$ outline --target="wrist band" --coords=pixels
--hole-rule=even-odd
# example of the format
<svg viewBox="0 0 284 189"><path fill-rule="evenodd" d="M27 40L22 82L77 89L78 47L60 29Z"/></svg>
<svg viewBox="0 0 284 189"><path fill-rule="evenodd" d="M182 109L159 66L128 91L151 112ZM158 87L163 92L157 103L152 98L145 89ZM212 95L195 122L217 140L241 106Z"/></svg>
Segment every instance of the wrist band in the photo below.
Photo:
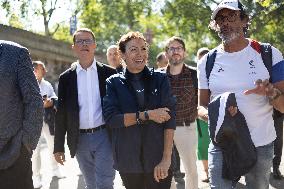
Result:
<svg viewBox="0 0 284 189"><path fill-rule="evenodd" d="M270 97L271 96L268 97L270 102L274 101L275 100L283 94L283 92L276 88L274 88L274 90L276 93L276 94Z"/></svg>
<svg viewBox="0 0 284 189"><path fill-rule="evenodd" d="M141 119L139 117L139 111L137 111L136 114L136 121L137 125L140 125L141 123Z"/></svg>

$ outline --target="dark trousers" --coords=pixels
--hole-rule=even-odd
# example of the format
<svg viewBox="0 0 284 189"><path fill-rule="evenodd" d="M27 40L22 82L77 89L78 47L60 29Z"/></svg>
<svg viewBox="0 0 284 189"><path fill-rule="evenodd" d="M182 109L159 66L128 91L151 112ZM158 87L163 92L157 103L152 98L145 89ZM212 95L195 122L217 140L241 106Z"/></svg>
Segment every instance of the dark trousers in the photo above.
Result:
<svg viewBox="0 0 284 189"><path fill-rule="evenodd" d="M283 142L283 122L284 116L280 116L278 117L274 117L274 124L277 136L275 141L274 142L274 150L273 167L274 169L278 169L280 165L281 161L282 154Z"/></svg>
<svg viewBox="0 0 284 189"><path fill-rule="evenodd" d="M172 173L169 173L169 175L166 179L160 180L160 182L159 183L155 181L154 177L154 173L140 173L142 174L136 173L120 173L121 178L126 189L170 189L171 185L172 175Z"/></svg>
<svg viewBox="0 0 284 189"><path fill-rule="evenodd" d="M173 148L173 152L172 150L173 156L172 162L173 168L173 173L175 176L175 172L179 173L181 172L180 167L180 157L177 149L174 143Z"/></svg>
<svg viewBox="0 0 284 189"><path fill-rule="evenodd" d="M31 154L29 153L25 147L21 147L21 153L19 157L14 164L10 167L6 169L2 170L0 170L0 189L33 189L32 174Z"/></svg>

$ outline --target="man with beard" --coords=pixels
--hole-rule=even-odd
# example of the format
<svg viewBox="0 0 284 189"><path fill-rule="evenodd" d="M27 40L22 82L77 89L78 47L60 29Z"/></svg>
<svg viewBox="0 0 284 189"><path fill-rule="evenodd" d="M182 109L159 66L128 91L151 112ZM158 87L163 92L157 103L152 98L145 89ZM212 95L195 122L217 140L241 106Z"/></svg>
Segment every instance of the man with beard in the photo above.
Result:
<svg viewBox="0 0 284 189"><path fill-rule="evenodd" d="M186 54L185 50L185 44L183 40L179 37L173 36L166 43L166 47L165 49L166 55L169 61L169 64L167 68L167 73L170 81L173 94L177 97L176 112L176 129L174 138L174 142L179 153L181 159L184 165L186 178L185 183L185 189L198 189L198 178L196 162L197 158L196 155L197 137L196 128L197 106L197 76L196 71L194 68L187 66L184 62ZM171 188L177 188L173 183Z"/></svg>
<svg viewBox="0 0 284 189"><path fill-rule="evenodd" d="M284 64L283 57L279 50L272 46L272 68L270 74L261 57L260 42L245 38L245 34L249 22L249 18L242 4L236 0L225 0L220 3L212 13L210 27L217 32L222 42L219 46L215 48L216 56L213 68L209 77L207 77L206 64L208 56L204 56L198 63L198 84L199 92L198 101L199 99L198 116L205 120L208 120L208 105L211 99L226 92L231 92L235 93L238 105L237 109L230 107L228 110L231 114L235 112L240 111L244 116L248 126L251 138L256 148L257 159L256 163L245 176L246 188L269 189L269 180L270 170L272 166L273 152L273 142L276 137L272 115L274 108L284 113L284 77L283 73L284 69ZM221 149L217 144L211 141L208 151L209 170L210 180L210 188L216 188L229 189L233 188L234 181L222 178L222 169L223 157Z"/></svg>

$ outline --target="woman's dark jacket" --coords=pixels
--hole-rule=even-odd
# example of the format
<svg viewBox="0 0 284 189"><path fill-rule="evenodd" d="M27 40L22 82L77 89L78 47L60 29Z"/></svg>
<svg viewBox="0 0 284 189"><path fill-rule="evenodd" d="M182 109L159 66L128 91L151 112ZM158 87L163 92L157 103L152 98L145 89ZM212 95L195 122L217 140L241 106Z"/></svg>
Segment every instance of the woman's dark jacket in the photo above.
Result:
<svg viewBox="0 0 284 189"><path fill-rule="evenodd" d="M107 79L107 86L106 95L103 100L103 113L106 123L112 130L112 146L114 158L114 168L123 173L148 173L153 172L154 168L162 159L164 144L164 129L175 129L175 99L172 95L169 82L166 74L160 73L145 67L143 71L144 84L145 108L139 110L137 105L135 93L129 81L129 73L127 70L123 73L116 74ZM150 110L165 107L169 107L171 119L163 124L159 124L152 121L147 121L140 125L137 124L126 128L124 125L124 113L134 113L138 111Z"/></svg>

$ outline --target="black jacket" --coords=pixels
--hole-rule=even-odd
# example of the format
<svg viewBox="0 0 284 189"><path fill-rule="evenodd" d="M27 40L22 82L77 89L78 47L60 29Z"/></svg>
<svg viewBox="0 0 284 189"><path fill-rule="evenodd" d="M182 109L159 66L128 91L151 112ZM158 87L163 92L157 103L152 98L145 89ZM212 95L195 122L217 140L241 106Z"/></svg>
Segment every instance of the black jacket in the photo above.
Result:
<svg viewBox="0 0 284 189"><path fill-rule="evenodd" d="M58 103L56 116L55 121L55 130L54 149L54 153L59 152L64 152L64 144L66 132L67 132L67 144L69 148L71 157L74 157L76 152L78 140L79 132L79 106L78 102L77 79L76 66L74 63L70 68L60 75L59 79L58 92ZM104 64L96 62L99 81L99 86L101 98L102 100L105 95L106 91L105 87L106 85L105 81L108 77L116 73L115 69L112 68Z"/></svg>
<svg viewBox="0 0 284 189"><path fill-rule="evenodd" d="M146 68L143 70L144 86L145 109L139 109L135 94L128 79L128 72L112 75L107 81L107 93L103 100L103 113L108 126L112 129L112 146L114 158L114 168L124 173L148 173L153 172L154 168L162 159L164 144L164 129L175 129L175 99L172 95L167 75L159 72L155 72ZM163 107L168 107L170 110L171 119L161 125L152 121L145 122L142 126L136 125L128 127L124 127L124 122L123 113L134 113L138 111L149 110Z"/></svg>
<svg viewBox="0 0 284 189"><path fill-rule="evenodd" d="M234 93L225 93L217 97L210 103L208 107L209 117L209 123L210 137L214 145L218 146L222 149L223 158L222 177L236 182L240 179L241 176L249 172L251 168L256 164L257 158L256 149L252 140L250 134L245 118L242 113L238 110L237 114L233 116L229 113L228 109L230 106L237 107L236 97ZM225 113L223 115L222 111L223 109ZM224 120L221 122L217 120Z"/></svg>

